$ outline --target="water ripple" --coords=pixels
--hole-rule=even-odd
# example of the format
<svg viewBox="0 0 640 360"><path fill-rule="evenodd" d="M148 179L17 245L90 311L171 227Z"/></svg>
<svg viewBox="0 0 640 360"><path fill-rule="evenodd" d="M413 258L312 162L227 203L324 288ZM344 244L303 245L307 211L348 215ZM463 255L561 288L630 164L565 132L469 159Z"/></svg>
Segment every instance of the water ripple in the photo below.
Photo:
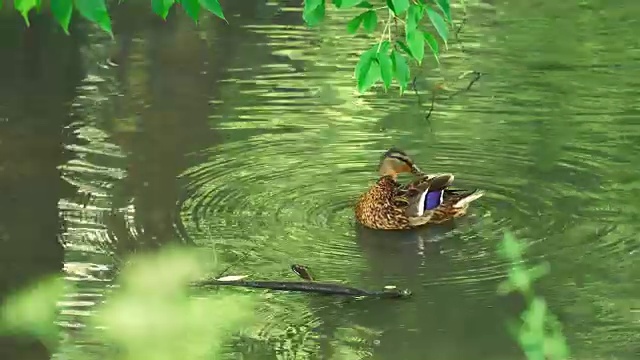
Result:
<svg viewBox="0 0 640 360"><path fill-rule="evenodd" d="M343 34L347 18L333 17L323 26L322 35L301 25L249 25L240 29L258 39L248 56L236 56L233 66L223 70L208 121L221 141L192 155L193 165L179 176L185 191L180 222L200 246L215 248L225 262L235 262L234 272L246 272L260 278L294 278L287 267L294 262L311 266L319 279L344 281L354 285L377 288L390 283L413 289L416 300L390 310L364 306L331 314L330 300L299 296L263 295L270 300L261 313L266 319L251 335L258 343L270 342L279 354L295 354L295 340L304 354L316 351L318 327L332 321L335 328L351 327L353 323L371 324L371 328L417 328L409 323L435 304L419 323L421 340L438 335L443 328L431 320L450 309L464 317L463 329L494 295L497 283L503 279L508 264L494 252L506 228L530 245L528 261L551 261L553 276L547 281L549 296L562 303L568 283L575 282L575 298L585 299L579 284L599 284L592 298L604 304L616 299L616 316L603 316L609 329L629 329L628 309L637 291L611 296L633 277L638 250L637 162L630 156L640 151L640 132L636 123L637 76L601 65L621 62L603 46L619 40L593 35L585 44L532 40L532 36L549 39L550 17L527 22L528 5L513 3L496 6L509 15L509 21L497 20L493 5L483 5L469 32L461 34L467 53L452 45L442 62L448 66L423 71L412 69L422 84L451 79L472 68L489 74L469 92L447 100L438 99L429 123L413 94L385 93L379 88L363 96L356 93L352 76L357 58L353 50L371 46L368 38ZM426 172L454 172L457 186L487 190L486 196L474 204L469 216L451 224L404 232L376 232L361 228L353 220L353 206L359 194L376 179L376 164L381 153L393 145L406 149ZM112 205L107 201L124 173L117 147L106 145L106 136L92 127L83 128L99 145L72 148L79 156L62 171L76 185L98 195L83 214L72 200L61 205L71 226L67 239L79 250L86 250L77 239L82 230L97 243L110 241L102 224L110 217L103 211L112 206L124 211L128 220L135 212L126 204ZM64 303L69 316L83 316L94 300L84 290ZM568 32L585 24L562 17ZM83 90L92 93L98 85L94 77ZM560 8L546 4L551 14ZM489 316L478 323L496 322ZM471 341L468 336L454 342ZM383 312L394 313L384 320ZM377 309L375 317L366 311Z"/></svg>

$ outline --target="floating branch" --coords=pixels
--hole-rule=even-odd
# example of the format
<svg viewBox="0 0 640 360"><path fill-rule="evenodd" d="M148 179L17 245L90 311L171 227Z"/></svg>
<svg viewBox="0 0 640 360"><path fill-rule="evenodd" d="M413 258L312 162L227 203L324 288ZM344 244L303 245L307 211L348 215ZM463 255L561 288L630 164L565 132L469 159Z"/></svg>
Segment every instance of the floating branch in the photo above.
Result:
<svg viewBox="0 0 640 360"><path fill-rule="evenodd" d="M326 283L303 281L292 282L280 281L232 281L209 280L198 283L198 285L209 286L235 286L253 288L260 288L283 291L292 291L318 293L328 295L333 295L354 296L358 297L363 296L389 298L404 298L410 296L411 292L407 289L398 289L393 286L388 286L380 291L372 291L330 283Z"/></svg>
<svg viewBox="0 0 640 360"><path fill-rule="evenodd" d="M313 277L307 267L295 264L291 266L292 270L299 276L308 281L244 281L245 276L231 276L210 280L201 281L196 285L203 286L235 286L251 288L259 288L282 291L292 291L316 293L327 295L336 295L360 297L399 298L405 298L411 296L411 291L407 289L399 289L394 286L385 286L382 290L376 291L365 290L343 285L331 283L324 283L313 281Z"/></svg>

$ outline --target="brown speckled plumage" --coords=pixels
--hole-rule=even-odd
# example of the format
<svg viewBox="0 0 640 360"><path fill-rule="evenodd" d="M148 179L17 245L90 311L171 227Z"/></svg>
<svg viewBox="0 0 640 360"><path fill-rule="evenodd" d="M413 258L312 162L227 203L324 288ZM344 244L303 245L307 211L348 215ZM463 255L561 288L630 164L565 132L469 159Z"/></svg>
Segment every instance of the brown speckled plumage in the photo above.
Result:
<svg viewBox="0 0 640 360"><path fill-rule="evenodd" d="M355 213L358 221L369 228L380 229L405 229L410 228L409 219L405 214L404 209L398 206L394 199L400 184L395 181L390 175L383 176L365 193L361 196L356 205Z"/></svg>
<svg viewBox="0 0 640 360"><path fill-rule="evenodd" d="M483 196L484 192L476 190L449 189L454 177L450 174L427 175L420 170L403 151L396 149L390 149L382 157L380 167L381 177L359 199L355 207L356 220L363 225L372 229L399 230L412 228L428 224L439 224L465 215L471 202ZM429 210L421 210L424 199L420 196L428 190L430 194L433 191L443 190L441 202L438 206ZM419 178L405 185L397 182L396 177L399 172L410 172Z"/></svg>

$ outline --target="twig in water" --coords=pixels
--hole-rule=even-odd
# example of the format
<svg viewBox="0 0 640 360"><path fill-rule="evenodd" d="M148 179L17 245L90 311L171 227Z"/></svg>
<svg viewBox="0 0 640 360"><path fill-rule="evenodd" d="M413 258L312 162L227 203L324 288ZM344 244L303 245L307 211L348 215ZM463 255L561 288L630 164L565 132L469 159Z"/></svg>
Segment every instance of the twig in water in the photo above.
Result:
<svg viewBox="0 0 640 360"><path fill-rule="evenodd" d="M455 32L454 33L454 37L456 41L460 47L460 49L462 52L466 52L462 42L461 42L459 38L459 34L462 29L466 23L467 20L466 17L465 17L457 28Z"/></svg>
<svg viewBox="0 0 640 360"><path fill-rule="evenodd" d="M470 89L474 83L478 81L484 74L480 72L477 71L473 71L474 75L474 79L471 80L466 89L467 91L470 90Z"/></svg>
<svg viewBox="0 0 640 360"><path fill-rule="evenodd" d="M435 97L435 92L432 92L431 103L430 108L426 115L425 114L425 119L427 122L429 126L430 131L433 132L432 126L431 124L430 117L434 107ZM421 108L422 106L422 102L417 87L417 76L414 76L412 83L412 86L416 95L418 102L419 107Z"/></svg>
<svg viewBox="0 0 640 360"><path fill-rule="evenodd" d="M466 88L461 89L448 96L447 99L450 99L455 96L463 92L468 91L469 91L474 84L485 74L481 72L477 71L471 71L465 73L458 78L460 79L464 77L469 74L473 74L474 75L473 79L469 82Z"/></svg>
<svg viewBox="0 0 640 360"><path fill-rule="evenodd" d="M460 24L457 28L455 34L456 38L457 37L463 28L466 24L467 20L466 13L462 20Z"/></svg>
<svg viewBox="0 0 640 360"><path fill-rule="evenodd" d="M458 78L460 79L464 78L467 74L474 74L473 78L466 87L459 90L446 97L444 100L448 100L461 93L470 90L473 85L485 74L477 71L471 71L463 74ZM431 130L431 124L430 117L434 111L436 95L437 90L441 89L441 86L436 85L431 92L431 103L429 109L425 115L425 119L428 123ZM418 100L419 107L422 107L423 104L417 88L417 76L413 78L412 84L413 88Z"/></svg>
<svg viewBox="0 0 640 360"><path fill-rule="evenodd" d="M474 74L474 78L470 81L466 88L460 89L448 96L444 99L450 99L464 91L469 91L474 84L485 74L477 71L469 71L471 72L466 72L457 79L461 79L470 74ZM435 106L436 91L442 87L437 86L432 89L431 102L429 109L425 115L425 119L428 123L431 131L433 131L430 119ZM456 41L460 46L462 52L466 52L463 45L459 38L459 34L467 23L467 14L465 9L463 18L461 22L457 27L454 33ZM419 94L417 87L417 76L413 77L412 85L415 93L418 100L418 105L422 108L422 101Z"/></svg>
<svg viewBox="0 0 640 360"><path fill-rule="evenodd" d="M434 109L436 94L437 87L434 87L431 92L431 102L430 107L428 111L425 116L425 121L426 119L429 123L430 129L431 127L430 117Z"/></svg>

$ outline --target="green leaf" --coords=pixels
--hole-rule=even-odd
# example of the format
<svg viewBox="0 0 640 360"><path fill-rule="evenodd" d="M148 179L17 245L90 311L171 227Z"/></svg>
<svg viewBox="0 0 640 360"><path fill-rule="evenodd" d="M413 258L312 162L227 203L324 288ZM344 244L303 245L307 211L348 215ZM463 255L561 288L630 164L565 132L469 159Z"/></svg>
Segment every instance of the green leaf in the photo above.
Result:
<svg viewBox="0 0 640 360"><path fill-rule="evenodd" d="M401 94L407 87L410 77L410 69L407 63L405 58L397 50L393 50L391 54L392 65L393 67L394 75L398 82L400 87Z"/></svg>
<svg viewBox="0 0 640 360"><path fill-rule="evenodd" d="M48 277L32 284L7 297L0 306L0 323L2 326L2 333L9 329L13 332L25 334L31 334L39 338L47 346L52 346L57 343L59 338L58 329L56 329L55 321L57 312L56 307L56 302L65 296L65 280L61 277Z"/></svg>
<svg viewBox="0 0 640 360"><path fill-rule="evenodd" d="M406 54L413 58L413 56L410 49L409 48L406 43L400 40L397 40L396 43Z"/></svg>
<svg viewBox="0 0 640 360"><path fill-rule="evenodd" d="M448 0L436 0L437 3L440 8L445 16L445 17L450 24L452 23L452 19L450 9L450 1Z"/></svg>
<svg viewBox="0 0 640 360"><path fill-rule="evenodd" d="M410 5L410 1L408 0L390 0L392 6L389 6L397 17L398 16L400 15L408 9ZM389 4L389 1L386 2Z"/></svg>
<svg viewBox="0 0 640 360"><path fill-rule="evenodd" d="M545 348L549 355L548 359L565 359L569 358L570 353L564 337L561 333L559 335L551 337L546 339L545 344Z"/></svg>
<svg viewBox="0 0 640 360"><path fill-rule="evenodd" d="M391 9L391 11L395 13L395 7L392 0L386 0L387 7L390 9Z"/></svg>
<svg viewBox="0 0 640 360"><path fill-rule="evenodd" d="M449 30L445 21L439 13L428 7L426 9L428 17L429 17L436 30L444 42L446 49L447 45Z"/></svg>
<svg viewBox="0 0 640 360"><path fill-rule="evenodd" d="M439 46L434 36L429 33L425 32L424 33L424 38L431 50L433 55L435 58L438 64L440 63L439 60Z"/></svg>
<svg viewBox="0 0 640 360"><path fill-rule="evenodd" d="M308 9L310 10L315 8L319 6L324 4L324 0L304 0L304 6L305 10Z"/></svg>
<svg viewBox="0 0 640 360"><path fill-rule="evenodd" d="M227 19L225 17L221 6L219 2L219 0L200 0L201 7L202 6L208 11L214 14L214 15L228 23Z"/></svg>
<svg viewBox="0 0 640 360"><path fill-rule="evenodd" d="M524 251L523 245L517 240L513 234L509 232L505 232L502 241L499 245L500 247L500 251L504 257L510 260L515 261L519 261L521 258Z"/></svg>
<svg viewBox="0 0 640 360"><path fill-rule="evenodd" d="M62 28L67 35L69 34L68 28L72 17L73 7L73 0L50 0L50 7L53 15L55 19Z"/></svg>
<svg viewBox="0 0 640 360"><path fill-rule="evenodd" d="M110 18L104 0L75 0L74 3L75 7L81 15L88 20L97 24L98 24L101 29L113 36Z"/></svg>
<svg viewBox="0 0 640 360"><path fill-rule="evenodd" d="M37 6L37 0L14 0L14 8L21 14L24 19L25 22L28 27L30 26L29 16L29 12L34 8Z"/></svg>
<svg viewBox="0 0 640 360"><path fill-rule="evenodd" d="M363 16L363 27L367 33L372 33L376 30L378 21L377 15L375 11L371 10L370 10L360 15Z"/></svg>
<svg viewBox="0 0 640 360"><path fill-rule="evenodd" d="M356 5L357 8L364 8L369 9L373 8L373 5L367 1L363 1Z"/></svg>
<svg viewBox="0 0 640 360"><path fill-rule="evenodd" d="M347 23L347 32L351 34L354 34L358 29L363 21L363 13L355 17Z"/></svg>
<svg viewBox="0 0 640 360"><path fill-rule="evenodd" d="M357 5L363 1L361 0L343 0L339 1L334 1L335 6L342 9L347 8L353 7Z"/></svg>
<svg viewBox="0 0 640 360"><path fill-rule="evenodd" d="M377 58L374 58L368 73L365 79L363 84L364 88L363 92L369 89L370 88L381 78L380 69L379 63L377 62Z"/></svg>
<svg viewBox="0 0 640 360"><path fill-rule="evenodd" d="M520 265L517 265L512 268L508 274L509 281L514 288L518 291L522 293L528 293L531 287L531 280L528 273L526 269Z"/></svg>
<svg viewBox="0 0 640 360"><path fill-rule="evenodd" d="M384 40L378 45L377 52L383 52L388 53L388 52L390 48L390 42L386 40Z"/></svg>
<svg viewBox="0 0 640 360"><path fill-rule="evenodd" d="M541 297L535 297L531 302L528 309L527 309L524 321L529 327L529 330L536 332L543 336L544 330L545 320L547 316L547 308L546 301Z"/></svg>
<svg viewBox="0 0 640 360"><path fill-rule="evenodd" d="M305 0L304 8L303 13L303 18L307 25L311 27L319 24L324 19L325 15L325 0Z"/></svg>
<svg viewBox="0 0 640 360"><path fill-rule="evenodd" d="M505 281L500 282L497 289L497 293L500 295L506 295L516 290L513 284L508 280L503 280Z"/></svg>
<svg viewBox="0 0 640 360"><path fill-rule="evenodd" d="M550 266L548 262L543 262L543 263L536 265L528 270L529 272L529 278L530 276L532 282L537 280L543 277L549 273L550 271Z"/></svg>
<svg viewBox="0 0 640 360"><path fill-rule="evenodd" d="M197 24L199 19L201 8L200 4L198 0L179 0L180 3L184 10L191 19Z"/></svg>
<svg viewBox="0 0 640 360"><path fill-rule="evenodd" d="M405 32L413 31L417 28L420 21L424 15L423 8L418 5L411 5L407 12L405 19Z"/></svg>
<svg viewBox="0 0 640 360"><path fill-rule="evenodd" d="M375 46L366 51L362 53L358 62L355 68L355 75L357 83L357 88L360 93L362 93L367 90L370 86L365 86L367 82L367 78L371 69L373 63L376 58L377 48L377 44Z"/></svg>
<svg viewBox="0 0 640 360"><path fill-rule="evenodd" d="M381 47L381 51L377 53L377 59L380 69L380 74L384 84L385 90L386 90L390 87L393 77L393 64L390 57L387 52L389 47L387 46L384 52Z"/></svg>
<svg viewBox="0 0 640 360"><path fill-rule="evenodd" d="M166 19L171 8L174 4L176 0L151 0L152 10L164 20L166 20Z"/></svg>
<svg viewBox="0 0 640 360"><path fill-rule="evenodd" d="M424 57L424 45L425 39L423 34L421 30L416 29L406 33L406 40L408 48L409 48L413 58L419 63L420 65Z"/></svg>
<svg viewBox="0 0 640 360"><path fill-rule="evenodd" d="M545 340L545 349L548 354L550 359L565 359L569 358L570 352L568 347L566 343L566 338L562 332L562 328L560 323L555 315L550 313L547 317L547 324L551 330L550 329L550 333Z"/></svg>

